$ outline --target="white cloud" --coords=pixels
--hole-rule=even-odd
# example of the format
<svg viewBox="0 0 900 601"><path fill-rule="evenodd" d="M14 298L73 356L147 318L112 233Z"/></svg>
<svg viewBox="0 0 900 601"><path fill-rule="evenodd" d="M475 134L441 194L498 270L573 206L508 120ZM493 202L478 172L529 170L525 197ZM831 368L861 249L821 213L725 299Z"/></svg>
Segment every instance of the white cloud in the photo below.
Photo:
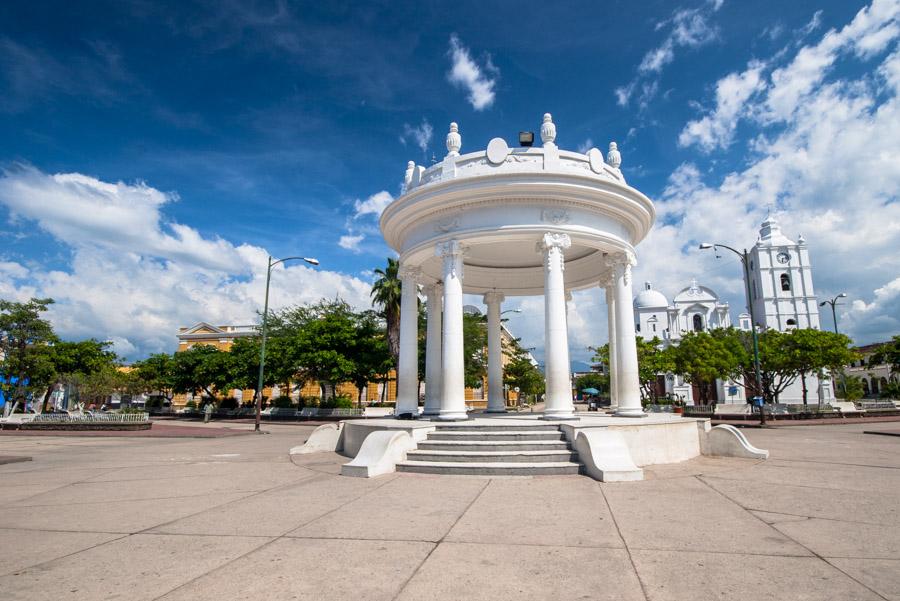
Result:
<svg viewBox="0 0 900 601"><path fill-rule="evenodd" d="M341 236L338 243L340 247L356 252L360 252L359 244L364 240L365 236L361 234L351 234L353 233Z"/></svg>
<svg viewBox="0 0 900 601"><path fill-rule="evenodd" d="M897 275L900 271L900 198L900 96L900 49L884 57L868 73L829 80L828 66L836 60L865 59L857 50L860 39L871 39L872 32L881 32L894 17L879 3L873 4L839 32L829 32L811 46L800 48L788 63L803 83L776 78L749 87L755 90L737 112L760 133L749 141L743 166L713 183L694 164L686 163L671 174L667 187L656 203L659 222L638 250L641 261L634 281L651 280L670 297L694 276L731 300L733 314L743 310L743 287L736 258L725 252L721 260L696 250L696 243L709 239L742 248L752 244L768 204L776 202L784 231L794 238L803 233L810 247L816 293L822 298L844 291L855 301L840 326L860 343L883 339L898 332L899 305ZM774 91L788 85L802 92L778 95L779 121L775 124L767 117ZM710 128L709 144L723 144L730 136L728 129ZM694 130L685 128L695 136L690 141L702 146L705 139ZM819 71L795 67L801 63L821 65ZM822 315L823 326L830 323L830 316ZM827 55L827 60L811 60L815 56ZM719 101L717 110L727 105Z"/></svg>
<svg viewBox="0 0 900 601"><path fill-rule="evenodd" d="M433 127L424 117L421 123L418 127L413 127L408 124L404 124L404 133L400 140L405 144L407 139L411 139L425 154L433 136Z"/></svg>
<svg viewBox="0 0 900 601"><path fill-rule="evenodd" d="M476 111L481 111L493 105L495 98L494 90L499 72L488 57L484 70L472 59L468 48L464 47L456 34L452 34L450 38L450 53L452 65L447 75L448 81L468 91L468 100ZM495 77L487 77L485 71L490 73Z"/></svg>
<svg viewBox="0 0 900 601"><path fill-rule="evenodd" d="M716 107L711 113L699 119L686 124L679 137L679 145L684 147L696 144L707 153L717 148L726 148L731 142L739 119L743 114L745 105L751 96L765 87L761 77L765 65L754 61L742 73L732 73L717 82L716 89Z"/></svg>
<svg viewBox="0 0 900 601"><path fill-rule="evenodd" d="M655 30L669 30L660 44L646 52L639 65L635 78L628 85L617 87L614 92L619 106L627 106L634 95L638 92L638 102L641 109L646 109L658 90L658 78L666 66L675 60L676 52L681 48L697 48L710 43L718 38L718 28L709 22L709 13L717 12L723 4L723 0L713 0L695 8L680 8L675 11L672 17L656 24Z"/></svg>
<svg viewBox="0 0 900 601"><path fill-rule="evenodd" d="M30 167L19 167L0 176L0 203L9 208L22 226L34 223L71 251L71 263L64 269L27 269L11 261L1 262L4 277L0 278L0 296L22 300L32 296L48 296L57 300L48 313L58 333L70 339L93 337L112 340L116 350L132 360L151 352L175 350L178 327L206 321L218 324L254 323L263 301L268 251L248 244L235 245L222 239L206 239L190 226L166 221L161 209L176 198L144 184L109 183L81 174L46 174ZM349 275L299 264L276 266L272 275L270 306L276 308L338 295L359 308L370 306L368 283Z"/></svg>
<svg viewBox="0 0 900 601"><path fill-rule="evenodd" d="M591 138L587 138L585 141L578 145L577 151L583 154L595 146Z"/></svg>
<svg viewBox="0 0 900 601"><path fill-rule="evenodd" d="M380 216L383 211L393 200L392 195L386 191L380 191L370 196L364 200L357 199L354 204L355 212L355 219L365 215L371 214L377 217Z"/></svg>

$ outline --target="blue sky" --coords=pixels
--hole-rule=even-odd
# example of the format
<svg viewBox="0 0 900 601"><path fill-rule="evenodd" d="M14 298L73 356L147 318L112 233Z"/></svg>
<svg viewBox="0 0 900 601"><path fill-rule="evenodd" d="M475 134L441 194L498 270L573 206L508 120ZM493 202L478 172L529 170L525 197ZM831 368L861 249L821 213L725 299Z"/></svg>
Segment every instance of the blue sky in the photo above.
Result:
<svg viewBox="0 0 900 601"><path fill-rule="evenodd" d="M43 293L58 299L52 320L65 336L110 338L128 359L174 348L177 327L200 321L247 322L260 306L265 255L313 254L323 262L320 271L296 265L276 274L275 306L339 294L362 307L371 273L389 253L377 230L377 212L399 189L406 161L442 157L448 123L458 121L465 151L483 148L490 138L538 128L541 114L552 111L561 148L578 149L618 141L628 182L658 202L659 228L639 248L638 282L648 278L670 298L694 276L731 302L735 316L742 304L738 266L693 251L698 237L749 246L769 203L776 209L789 237L803 233L810 245L818 294L850 294L841 322L862 343L900 332L900 219L896 191L900 188L898 2L747 2L698 0L682 2L531 3L519 2L433 4L244 3L228 2L5 3L0 8L0 192L0 296L17 299ZM600 292L582 292L570 316L573 356L585 358L587 345L605 341L605 309ZM539 311L541 299L523 299L509 326L540 352L541 332L528 315Z"/></svg>

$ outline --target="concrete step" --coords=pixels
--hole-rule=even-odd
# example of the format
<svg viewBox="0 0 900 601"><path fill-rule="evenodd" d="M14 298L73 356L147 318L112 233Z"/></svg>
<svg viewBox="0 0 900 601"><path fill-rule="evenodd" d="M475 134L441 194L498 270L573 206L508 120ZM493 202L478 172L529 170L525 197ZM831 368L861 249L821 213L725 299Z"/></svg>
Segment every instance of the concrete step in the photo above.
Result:
<svg viewBox="0 0 900 601"><path fill-rule="evenodd" d="M419 443L417 449L422 450L461 451L535 451L568 450L570 447L567 441L553 440L537 440L523 441L519 440L507 441L499 441L495 440L483 441L457 440L426 440Z"/></svg>
<svg viewBox="0 0 900 601"><path fill-rule="evenodd" d="M559 427L538 422L518 424L495 424L488 425L480 424L476 426L470 423L464 422L458 422L454 423L439 423L436 427L438 431L447 430L468 430L491 431L539 431L544 432L555 431L559 431Z"/></svg>
<svg viewBox="0 0 900 601"><path fill-rule="evenodd" d="M397 471L402 472L453 475L491 476L527 476L550 475L576 475L580 473L581 464L573 462L540 462L536 463L514 462L436 462L407 460L397 463Z"/></svg>
<svg viewBox="0 0 900 601"><path fill-rule="evenodd" d="M539 463L549 462L554 463L576 461L578 455L574 451L568 450L511 451L507 450L462 451L458 450L420 450L408 451L407 459L411 461L434 462L462 462L479 463L483 462L506 463L514 462Z"/></svg>
<svg viewBox="0 0 900 601"><path fill-rule="evenodd" d="M478 429L449 429L445 430L437 430L428 434L428 440L456 440L479 441L509 441L564 440L564 434L557 430L547 430L511 431L507 430L495 431L485 431Z"/></svg>

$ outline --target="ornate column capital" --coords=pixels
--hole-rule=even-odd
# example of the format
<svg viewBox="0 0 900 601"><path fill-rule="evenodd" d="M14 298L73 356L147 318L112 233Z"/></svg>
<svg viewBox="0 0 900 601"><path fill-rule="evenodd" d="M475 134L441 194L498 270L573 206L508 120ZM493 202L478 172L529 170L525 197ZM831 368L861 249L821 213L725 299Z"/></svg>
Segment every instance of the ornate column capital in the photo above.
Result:
<svg viewBox="0 0 900 601"><path fill-rule="evenodd" d="M417 283L421 277L422 273L421 267L409 265L401 265L398 271L398 277L403 281L413 281Z"/></svg>
<svg viewBox="0 0 900 601"><path fill-rule="evenodd" d="M429 298L442 296L443 292L443 283L439 281L425 286L425 293Z"/></svg>
<svg viewBox="0 0 900 601"><path fill-rule="evenodd" d="M571 247L571 239L568 234L562 233L546 232L538 243L538 250L545 251L555 248L562 250L567 249Z"/></svg>
<svg viewBox="0 0 900 601"><path fill-rule="evenodd" d="M465 246L456 239L437 243L435 249L435 255L442 258L453 257L465 254Z"/></svg>
<svg viewBox="0 0 900 601"><path fill-rule="evenodd" d="M488 306L501 303L505 300L505 294L499 291L491 291L484 294L483 298L483 302Z"/></svg>
<svg viewBox="0 0 900 601"><path fill-rule="evenodd" d="M568 290L565 293L565 299L567 302L571 302L573 299L572 291Z"/></svg>

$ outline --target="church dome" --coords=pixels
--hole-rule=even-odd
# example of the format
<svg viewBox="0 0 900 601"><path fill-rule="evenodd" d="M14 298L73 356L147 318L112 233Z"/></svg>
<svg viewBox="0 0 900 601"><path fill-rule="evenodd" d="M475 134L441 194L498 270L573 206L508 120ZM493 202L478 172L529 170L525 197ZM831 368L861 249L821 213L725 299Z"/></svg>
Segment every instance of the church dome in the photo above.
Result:
<svg viewBox="0 0 900 601"><path fill-rule="evenodd" d="M668 300L663 294L658 291L652 289L650 282L646 282L644 290L637 294L634 300L634 307L637 309L659 308L664 309L668 307Z"/></svg>

